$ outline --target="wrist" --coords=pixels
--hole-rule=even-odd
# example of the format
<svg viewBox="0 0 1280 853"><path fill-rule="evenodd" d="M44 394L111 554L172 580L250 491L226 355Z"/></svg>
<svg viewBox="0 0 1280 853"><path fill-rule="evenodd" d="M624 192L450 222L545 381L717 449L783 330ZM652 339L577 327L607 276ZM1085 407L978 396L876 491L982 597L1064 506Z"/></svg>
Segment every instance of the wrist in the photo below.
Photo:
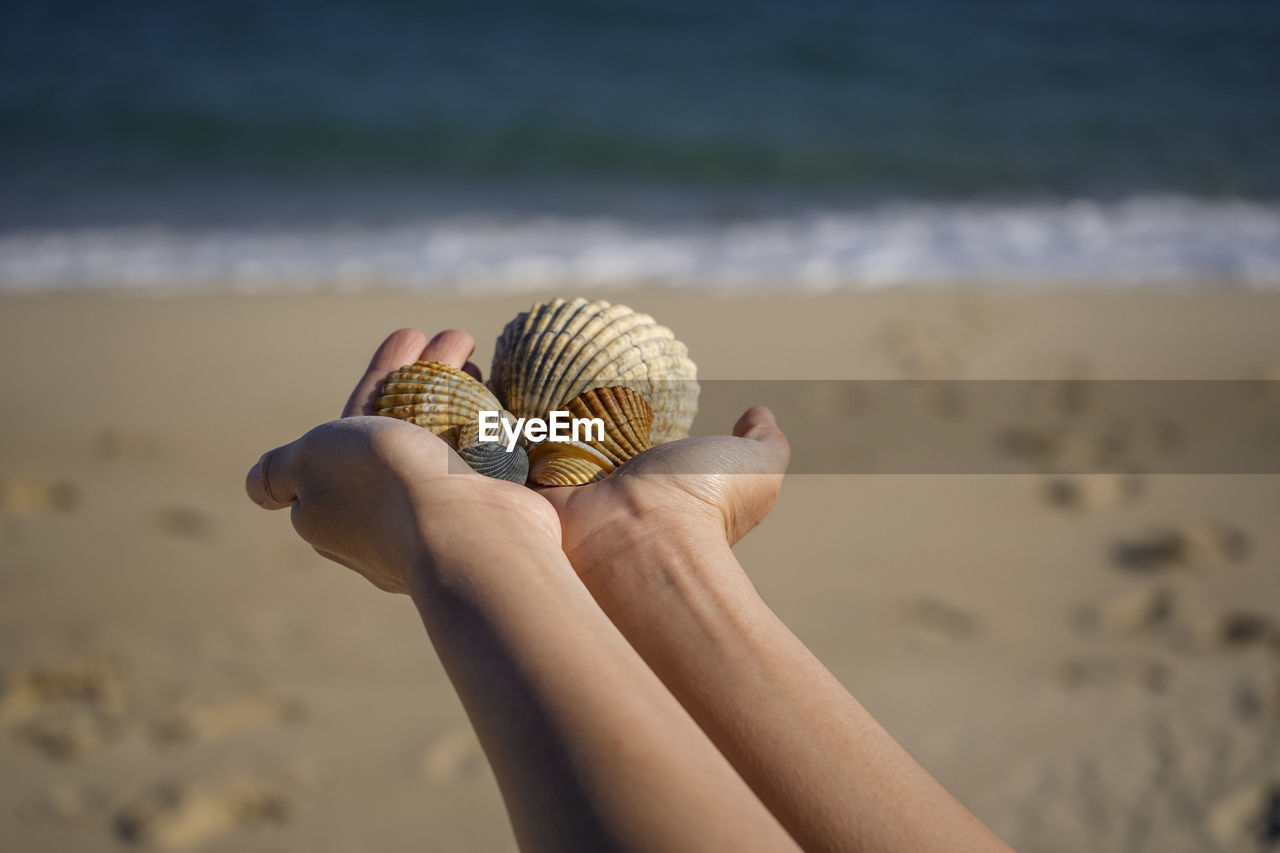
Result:
<svg viewBox="0 0 1280 853"><path fill-rule="evenodd" d="M718 517L706 516L644 505L600 524L565 552L574 569L589 586L622 576L647 576L686 577L729 562L736 566L723 526Z"/></svg>
<svg viewBox="0 0 1280 853"><path fill-rule="evenodd" d="M493 577L510 577L528 564L569 566L561 547L559 527L553 513L530 512L530 504L491 498L481 502L462 499L420 510L416 515L413 533L416 541L403 562L411 590L464 585Z"/></svg>
<svg viewBox="0 0 1280 853"><path fill-rule="evenodd" d="M409 594L420 608L429 601L485 596L498 589L513 591L540 577L560 573L573 578L573 571L559 545L542 537L528 537L516 531L498 529L482 531L459 531L456 536L436 537L404 565Z"/></svg>

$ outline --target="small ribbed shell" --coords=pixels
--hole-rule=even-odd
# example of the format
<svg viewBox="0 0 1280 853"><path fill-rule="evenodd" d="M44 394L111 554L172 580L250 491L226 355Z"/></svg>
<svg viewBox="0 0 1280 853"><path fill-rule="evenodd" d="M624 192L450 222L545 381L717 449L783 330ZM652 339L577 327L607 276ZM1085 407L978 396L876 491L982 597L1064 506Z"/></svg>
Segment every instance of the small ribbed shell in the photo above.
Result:
<svg viewBox="0 0 1280 853"><path fill-rule="evenodd" d="M542 486L574 486L595 482L613 471L615 467L611 461L598 451L580 442L558 442L544 441L532 445L529 451L530 466L529 483Z"/></svg>
<svg viewBox="0 0 1280 853"><path fill-rule="evenodd" d="M485 476L509 481L524 485L529 475L530 461L527 452L522 446L516 445L512 451L508 452L504 444L491 442L478 442L463 447L458 451L461 458L475 471Z"/></svg>
<svg viewBox="0 0 1280 853"><path fill-rule="evenodd" d="M601 478L651 446L649 436L654 417L650 407L641 394L623 385L589 390L571 400L565 407L574 418L599 418L604 424L603 438L563 442L540 442L531 449L531 482L540 485L581 485Z"/></svg>
<svg viewBox="0 0 1280 853"><path fill-rule="evenodd" d="M480 410L502 411L503 407L495 396L481 383L463 370L439 362L420 362L400 368L389 376L375 405L377 414L405 420L426 428L442 438L455 450L464 445L459 443L459 431L465 425L476 420Z"/></svg>
<svg viewBox="0 0 1280 853"><path fill-rule="evenodd" d="M656 444L686 436L696 414L698 390L695 365L688 357L686 346L675 339L671 330L654 322L653 318L621 305L578 298L537 304L508 323L497 341L489 386L510 411L520 417L547 417L549 411L563 409L566 403L591 388L623 384L645 395L653 411L651 440Z"/></svg>
<svg viewBox="0 0 1280 853"><path fill-rule="evenodd" d="M565 407L574 418L600 418L605 426L603 439L586 442L609 459L616 467L651 447L650 436L653 423L653 411L641 394L624 386L611 386L589 390L571 400Z"/></svg>

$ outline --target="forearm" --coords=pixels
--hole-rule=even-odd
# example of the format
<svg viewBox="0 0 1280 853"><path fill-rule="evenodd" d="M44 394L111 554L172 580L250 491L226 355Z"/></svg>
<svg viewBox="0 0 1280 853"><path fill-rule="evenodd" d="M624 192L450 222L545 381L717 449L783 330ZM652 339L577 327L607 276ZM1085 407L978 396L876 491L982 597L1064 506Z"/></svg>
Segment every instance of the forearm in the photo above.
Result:
<svg viewBox="0 0 1280 853"><path fill-rule="evenodd" d="M718 532L700 537L669 533L679 524L650 524L612 531L612 542L587 543L573 555L574 565L600 606L775 815L806 850L931 850L1004 849L1000 842L913 760L764 604Z"/></svg>
<svg viewBox="0 0 1280 853"><path fill-rule="evenodd" d="M528 850L795 850L793 842L598 608L560 552L524 553L498 540L469 549L466 558L432 562L413 573L413 596L432 639L474 725L499 782L521 847Z"/></svg>

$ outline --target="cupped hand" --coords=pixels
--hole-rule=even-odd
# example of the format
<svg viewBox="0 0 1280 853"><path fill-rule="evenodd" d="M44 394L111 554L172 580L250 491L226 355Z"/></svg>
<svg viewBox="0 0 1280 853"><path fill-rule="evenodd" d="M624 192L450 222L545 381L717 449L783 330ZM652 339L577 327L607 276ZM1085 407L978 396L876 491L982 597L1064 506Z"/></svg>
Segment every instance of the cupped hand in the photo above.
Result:
<svg viewBox="0 0 1280 853"><path fill-rule="evenodd" d="M722 537L732 546L766 516L776 500L790 455L788 442L769 409L757 405L747 410L734 425L731 435L693 437L653 447L629 461L603 480L583 486L544 489L540 493L554 506L561 521L564 551L576 566L616 547L616 533L624 528L633 533L637 527L655 536L686 536L705 541L706 537Z"/></svg>
<svg viewBox="0 0 1280 853"><path fill-rule="evenodd" d="M405 593L413 589L414 571L454 563L463 564L479 550L514 544L524 548L559 547L561 536L557 515L545 501L524 487L474 474L444 442L423 428L391 418L372 417L373 402L386 375L403 365L420 360L438 361L475 371L467 361L474 344L464 332L444 332L428 343L420 331L402 330L389 337L378 350L351 397L341 419L317 426L298 440L265 453L247 474L246 489L251 499L268 510L290 507L294 529L320 554L360 573L382 590Z"/></svg>

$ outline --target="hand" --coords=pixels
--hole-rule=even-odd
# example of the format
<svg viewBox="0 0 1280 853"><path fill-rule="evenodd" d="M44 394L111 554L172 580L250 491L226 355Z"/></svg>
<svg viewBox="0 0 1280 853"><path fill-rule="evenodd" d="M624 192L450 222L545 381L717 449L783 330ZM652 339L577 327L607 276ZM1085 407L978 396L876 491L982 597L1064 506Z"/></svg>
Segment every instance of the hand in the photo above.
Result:
<svg viewBox="0 0 1280 853"><path fill-rule="evenodd" d="M345 408L343 419L323 424L296 441L266 453L247 475L246 489L252 500L267 509L290 507L295 530L322 555L356 571L385 591L407 593L413 588L414 571L465 563L477 551L515 544L524 549L558 549L561 536L558 520L546 502L522 486L477 475L441 440L421 427L391 418L371 417L373 401L385 376L406 363L429 359L464 367L473 347L470 337L460 332L444 332L428 343L420 332L402 329L382 344Z"/></svg>
<svg viewBox="0 0 1280 853"><path fill-rule="evenodd" d="M616 547L618 531L637 525L662 535L722 538L732 546L759 523L774 505L789 458L789 445L769 409L757 405L746 411L735 425L731 436L708 436L689 438L653 447L628 462L604 480L583 486L545 489L540 493L554 506L561 521L564 551L578 569Z"/></svg>

